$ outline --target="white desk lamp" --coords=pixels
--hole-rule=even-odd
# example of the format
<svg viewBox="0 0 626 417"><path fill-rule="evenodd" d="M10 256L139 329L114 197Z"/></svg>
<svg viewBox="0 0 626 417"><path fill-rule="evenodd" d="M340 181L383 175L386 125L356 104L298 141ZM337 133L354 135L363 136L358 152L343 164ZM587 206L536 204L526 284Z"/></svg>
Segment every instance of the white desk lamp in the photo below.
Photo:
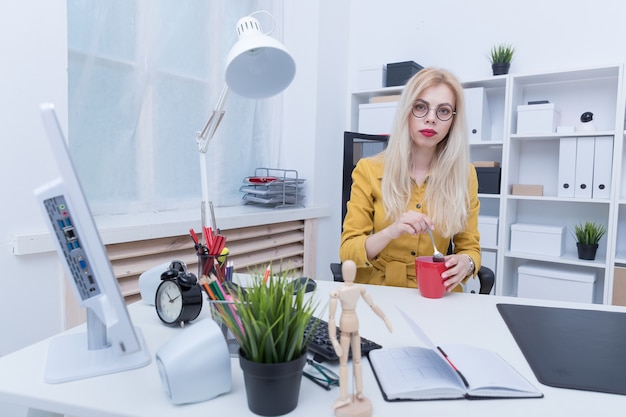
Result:
<svg viewBox="0 0 626 417"><path fill-rule="evenodd" d="M201 213L202 217L202 225L206 227L206 208L208 200L208 180L205 154L209 143L213 137L225 113L224 106L229 89L242 96L255 99L269 98L283 91L293 80L295 73L295 61L280 42L264 33L258 20L253 16L256 12L242 18L237 23L236 28L239 38L228 54L225 75L225 84L214 110L201 132L198 133L197 142L200 154L200 160L202 191Z"/></svg>
<svg viewBox="0 0 626 417"><path fill-rule="evenodd" d="M208 184L205 152L225 113L224 104L230 89L245 97L256 99L268 98L281 92L291 83L295 74L295 62L281 43L263 33L259 22L251 15L239 20L236 27L239 39L228 54L225 75L225 84L216 106L204 127L197 137L200 159L202 190L202 227L206 226L206 212L208 200ZM231 387L230 357L224 336L218 326L209 317L190 326L157 351L156 359L162 383L170 401L175 404L193 403L207 400L229 391ZM154 282L141 284L142 290L142 299L153 300ZM198 358L197 352L203 352Z"/></svg>

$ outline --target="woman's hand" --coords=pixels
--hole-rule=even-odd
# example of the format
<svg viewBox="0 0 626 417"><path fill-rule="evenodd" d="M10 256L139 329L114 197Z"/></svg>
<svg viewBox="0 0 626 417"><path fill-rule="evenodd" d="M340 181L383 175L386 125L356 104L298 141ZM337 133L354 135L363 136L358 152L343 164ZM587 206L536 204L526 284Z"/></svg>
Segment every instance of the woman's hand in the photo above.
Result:
<svg viewBox="0 0 626 417"><path fill-rule="evenodd" d="M409 234L414 236L422 233L426 233L428 229L433 229L433 221L425 214L414 211L408 211L404 213L391 225L387 229L390 235L391 239L395 239L399 237L403 234Z"/></svg>
<svg viewBox="0 0 626 417"><path fill-rule="evenodd" d="M470 261L467 255L462 254L460 255L451 255L445 256L445 264L448 269L442 273L442 278L445 278L444 284L447 292L450 292L458 285L469 275L470 267Z"/></svg>
<svg viewBox="0 0 626 417"><path fill-rule="evenodd" d="M418 212L412 211L407 211L400 216L394 223L382 230L368 237L365 242L365 246L368 259L372 259L376 256L393 240L398 238L404 234L409 234L414 236L421 233L425 233L427 229L433 227L432 221L428 216Z"/></svg>

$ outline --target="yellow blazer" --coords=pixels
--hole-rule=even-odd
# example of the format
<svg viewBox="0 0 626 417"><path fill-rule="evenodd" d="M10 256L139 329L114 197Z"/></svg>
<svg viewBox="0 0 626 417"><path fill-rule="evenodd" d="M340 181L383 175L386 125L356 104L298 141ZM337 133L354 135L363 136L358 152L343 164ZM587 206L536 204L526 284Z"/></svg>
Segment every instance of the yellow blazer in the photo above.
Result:
<svg viewBox="0 0 626 417"><path fill-rule="evenodd" d="M415 257L433 255L432 243L427 233L414 236L406 234L392 241L371 261L366 258L365 241L368 236L389 226L392 222L385 219L381 187L384 163L380 160L375 158L361 158L352 174L353 182L342 233L340 251L340 260L353 260L357 266L357 275L354 282L417 288L415 264ZM470 255L475 263L475 272L481 267L478 225L478 216L480 205L478 198L478 183L475 169L472 165L469 182L470 192L469 216L465 230L454 235L454 253ZM414 182L410 205L413 210L426 213L425 192L428 180L419 186ZM445 254L451 240L443 237L434 230L433 235L438 249ZM460 285L454 289L461 291Z"/></svg>

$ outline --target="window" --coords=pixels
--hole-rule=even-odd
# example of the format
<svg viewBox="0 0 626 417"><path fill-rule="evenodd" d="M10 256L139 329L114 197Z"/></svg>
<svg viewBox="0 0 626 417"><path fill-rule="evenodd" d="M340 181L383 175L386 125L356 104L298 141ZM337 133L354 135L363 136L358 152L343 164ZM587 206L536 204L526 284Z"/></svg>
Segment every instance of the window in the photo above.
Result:
<svg viewBox="0 0 626 417"><path fill-rule="evenodd" d="M266 32L274 26L273 36L279 38L281 0L216 1L196 0L68 0L68 25L69 133L70 151L94 214L107 214L199 208L201 198L199 158L196 136L206 122L222 90L226 55L237 39L235 25L238 19L258 10L268 10L273 16L273 22L262 15L256 16ZM242 194L238 191L243 178L254 173L256 166L273 166L278 159L279 97L266 100L250 100L231 93L226 102L226 115L206 153L211 198L216 206L240 205Z"/></svg>

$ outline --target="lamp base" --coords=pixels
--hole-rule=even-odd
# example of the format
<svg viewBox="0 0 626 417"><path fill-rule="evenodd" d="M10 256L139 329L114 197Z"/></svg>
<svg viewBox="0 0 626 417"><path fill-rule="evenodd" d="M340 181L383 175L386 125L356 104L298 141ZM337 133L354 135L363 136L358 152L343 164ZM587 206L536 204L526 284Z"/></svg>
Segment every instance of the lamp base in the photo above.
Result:
<svg viewBox="0 0 626 417"><path fill-rule="evenodd" d="M231 390L231 358L225 340L219 327L212 319L207 318L186 326L181 333L159 349L155 355L161 381L169 400L174 404L196 403L212 399Z"/></svg>

